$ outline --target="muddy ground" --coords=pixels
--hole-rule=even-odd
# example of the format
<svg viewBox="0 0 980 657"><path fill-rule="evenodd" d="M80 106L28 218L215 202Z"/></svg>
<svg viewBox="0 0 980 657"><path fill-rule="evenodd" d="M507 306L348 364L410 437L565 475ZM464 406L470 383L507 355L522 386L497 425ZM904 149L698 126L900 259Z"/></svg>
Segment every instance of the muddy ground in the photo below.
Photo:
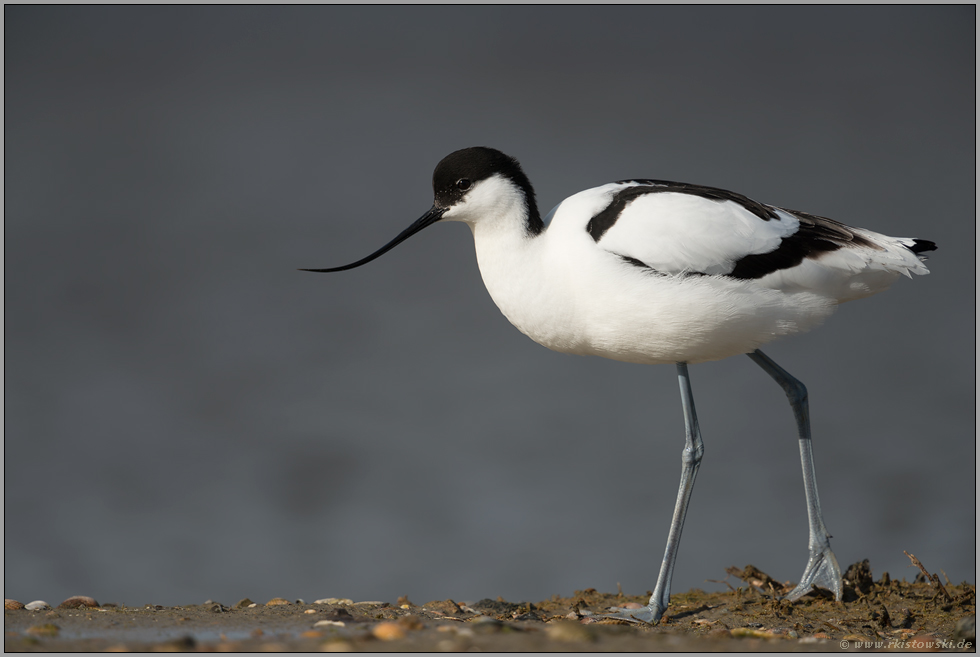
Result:
<svg viewBox="0 0 980 657"><path fill-rule="evenodd" d="M728 591L708 593L698 590L673 595L663 620L656 626L629 624L600 617L607 607L646 602L647 596L599 593L591 589L532 603L487 599L472 602L436 601L419 605L405 597L390 601L356 601L332 598L309 603L301 601L227 601L175 607L100 605L91 598L71 598L58 608L41 610L9 609L5 610L5 651L444 651L750 651L929 650L973 650L975 635L975 586L965 583L956 586L925 573L913 582L891 580L886 574L875 583L865 562L847 570L843 602L836 602L828 592L815 591L792 604L777 598L786 588L752 567L731 568Z"/></svg>

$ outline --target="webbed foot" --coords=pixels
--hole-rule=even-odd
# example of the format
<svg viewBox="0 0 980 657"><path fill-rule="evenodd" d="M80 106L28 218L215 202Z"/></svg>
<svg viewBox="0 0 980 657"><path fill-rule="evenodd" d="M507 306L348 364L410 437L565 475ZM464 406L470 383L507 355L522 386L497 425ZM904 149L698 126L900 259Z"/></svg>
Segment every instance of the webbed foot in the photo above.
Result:
<svg viewBox="0 0 980 657"><path fill-rule="evenodd" d="M815 585L833 592L836 600L841 600L842 594L842 575L836 558L828 543L824 547L816 551L812 550L804 573L799 583L791 592L784 596L785 600L794 601L807 594L811 589Z"/></svg>
<svg viewBox="0 0 980 657"><path fill-rule="evenodd" d="M610 608L611 613L602 615L603 618L609 618L627 621L640 624L648 624L653 625L659 622L665 610L654 604L650 604L641 608L632 609L615 607Z"/></svg>

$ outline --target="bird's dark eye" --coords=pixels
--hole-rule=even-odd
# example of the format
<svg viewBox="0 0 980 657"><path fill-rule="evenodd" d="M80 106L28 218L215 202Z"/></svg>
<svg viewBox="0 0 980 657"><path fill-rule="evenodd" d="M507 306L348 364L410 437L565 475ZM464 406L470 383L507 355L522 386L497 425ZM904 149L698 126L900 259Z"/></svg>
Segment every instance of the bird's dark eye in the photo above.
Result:
<svg viewBox="0 0 980 657"><path fill-rule="evenodd" d="M455 186L460 190L464 191L470 188L471 184L470 180L464 178L457 181Z"/></svg>

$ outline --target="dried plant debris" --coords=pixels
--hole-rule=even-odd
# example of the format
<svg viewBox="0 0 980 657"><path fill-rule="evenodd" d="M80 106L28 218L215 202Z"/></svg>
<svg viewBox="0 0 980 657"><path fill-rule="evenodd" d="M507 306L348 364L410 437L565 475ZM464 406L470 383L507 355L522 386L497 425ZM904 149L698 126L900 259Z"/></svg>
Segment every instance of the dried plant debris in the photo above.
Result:
<svg viewBox="0 0 980 657"><path fill-rule="evenodd" d="M953 599L939 580L938 576L934 574L930 574L919 560L913 555L906 551L903 552L911 561L914 566L918 567L922 574L935 585L939 592L945 600L951 602Z"/></svg>
<svg viewBox="0 0 980 657"><path fill-rule="evenodd" d="M873 590L874 582L870 566L869 560L866 559L850 566L845 572L843 576L845 592L845 597L857 597L867 595Z"/></svg>

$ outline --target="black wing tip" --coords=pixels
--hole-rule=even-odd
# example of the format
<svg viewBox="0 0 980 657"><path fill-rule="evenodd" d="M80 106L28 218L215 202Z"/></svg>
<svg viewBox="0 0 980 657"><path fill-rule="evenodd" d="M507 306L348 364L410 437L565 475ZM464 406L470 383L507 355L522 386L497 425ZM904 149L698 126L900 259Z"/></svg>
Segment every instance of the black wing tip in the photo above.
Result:
<svg viewBox="0 0 980 657"><path fill-rule="evenodd" d="M929 240L913 239L913 244L909 248L912 252L916 254L938 250L938 246L933 242Z"/></svg>

